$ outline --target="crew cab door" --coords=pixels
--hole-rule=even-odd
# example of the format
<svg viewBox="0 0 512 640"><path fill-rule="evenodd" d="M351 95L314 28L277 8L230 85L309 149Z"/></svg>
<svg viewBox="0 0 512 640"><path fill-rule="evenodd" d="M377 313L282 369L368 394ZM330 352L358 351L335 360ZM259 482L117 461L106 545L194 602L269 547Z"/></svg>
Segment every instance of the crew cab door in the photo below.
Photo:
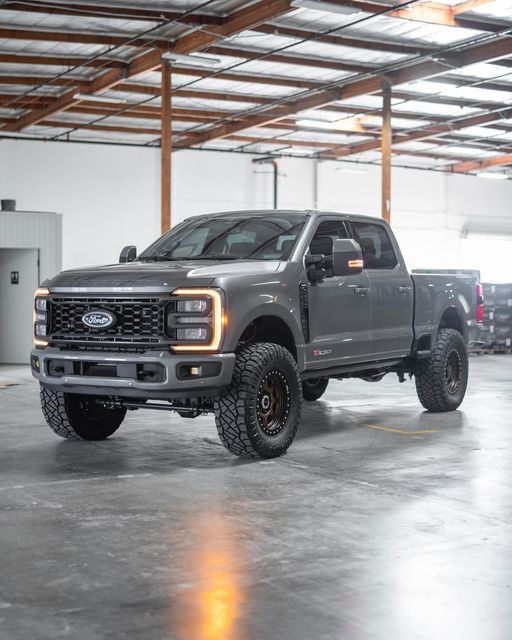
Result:
<svg viewBox="0 0 512 640"><path fill-rule="evenodd" d="M397 245L393 243L389 230L385 225L373 220L371 222L361 221L351 221L354 238L361 246L365 268L370 284L369 296L370 310L371 351L375 358L384 358L401 357L410 353L413 337L413 317L414 295L412 279L408 273Z"/></svg>
<svg viewBox="0 0 512 640"><path fill-rule="evenodd" d="M370 327L369 278L366 272L354 275L334 277L331 269L326 268L326 274L322 282L314 283L304 279L308 284L309 324L310 342L306 352L306 364L309 369L334 367L343 364L348 364L366 359L370 349ZM325 254L327 267L331 261L334 239L350 237L343 218L326 217L319 220L311 236L307 253L314 254Z"/></svg>

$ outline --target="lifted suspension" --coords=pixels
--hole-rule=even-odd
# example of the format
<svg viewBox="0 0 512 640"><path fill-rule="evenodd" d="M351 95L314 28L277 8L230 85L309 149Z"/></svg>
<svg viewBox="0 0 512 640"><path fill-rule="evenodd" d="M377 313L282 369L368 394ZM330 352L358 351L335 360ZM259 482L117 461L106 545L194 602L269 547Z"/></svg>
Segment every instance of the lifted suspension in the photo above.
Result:
<svg viewBox="0 0 512 640"><path fill-rule="evenodd" d="M200 405L192 406L188 406L177 404L173 404L170 402L150 402L135 400L128 400L118 397L108 398L103 399L99 398L95 399L95 403L107 409L125 409L129 410L148 409L164 411L172 411L177 412L180 416L194 418L200 415L214 412L213 405L204 403Z"/></svg>

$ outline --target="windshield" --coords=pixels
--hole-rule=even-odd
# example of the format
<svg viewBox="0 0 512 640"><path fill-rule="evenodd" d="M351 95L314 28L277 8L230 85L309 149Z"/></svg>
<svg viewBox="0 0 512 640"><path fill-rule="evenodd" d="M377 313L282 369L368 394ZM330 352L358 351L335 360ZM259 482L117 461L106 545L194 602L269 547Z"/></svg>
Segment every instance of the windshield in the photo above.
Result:
<svg viewBox="0 0 512 640"><path fill-rule="evenodd" d="M306 215L277 213L266 216L237 216L228 214L224 217L203 217L191 218L166 234L149 247L139 258L143 260L186 260L190 259L233 260L239 259L262 260L287 260L306 221Z"/></svg>

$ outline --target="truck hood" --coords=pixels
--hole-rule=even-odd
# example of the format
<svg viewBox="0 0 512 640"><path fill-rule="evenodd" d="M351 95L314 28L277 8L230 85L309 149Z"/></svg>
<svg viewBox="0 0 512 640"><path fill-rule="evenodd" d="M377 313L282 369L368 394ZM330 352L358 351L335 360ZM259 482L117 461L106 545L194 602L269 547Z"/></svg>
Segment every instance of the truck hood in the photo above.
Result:
<svg viewBox="0 0 512 640"><path fill-rule="evenodd" d="M68 270L61 273L43 283L46 287L55 288L77 289L90 288L116 289L149 288L156 289L167 288L172 289L179 286L210 286L218 277L235 276L257 273L271 273L276 271L280 265L279 261L212 261L198 260L200 261L185 260L174 262L137 262L99 266Z"/></svg>

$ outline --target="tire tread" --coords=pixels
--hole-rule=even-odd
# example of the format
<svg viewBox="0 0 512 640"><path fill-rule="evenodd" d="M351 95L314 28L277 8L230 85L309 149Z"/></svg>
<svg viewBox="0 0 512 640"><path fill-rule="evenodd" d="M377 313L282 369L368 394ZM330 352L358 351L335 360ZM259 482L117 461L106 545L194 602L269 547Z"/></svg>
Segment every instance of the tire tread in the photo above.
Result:
<svg viewBox="0 0 512 640"><path fill-rule="evenodd" d="M264 444L256 428L254 421L247 411L247 405L251 392L258 386L261 368L278 359L285 359L293 363L297 383L301 389L300 375L297 364L288 350L281 346L273 343L254 343L243 348L237 353L232 382L227 391L215 402L215 419L219 437L223 445L232 453L240 457L254 458L263 456L258 446ZM300 418L302 393L300 393L300 399L294 428L284 443L270 455L263 457L273 457L281 454L289 447L295 436ZM252 440L249 434L251 430Z"/></svg>
<svg viewBox="0 0 512 640"><path fill-rule="evenodd" d="M65 439L78 440L84 439L74 430L67 413L66 398L64 393L51 390L41 385L40 392L40 397L42 412L47 423L54 433Z"/></svg>
<svg viewBox="0 0 512 640"><path fill-rule="evenodd" d="M467 382L467 352L463 367L465 372L464 389L460 401L456 402L453 397L447 395L444 382L445 370L445 355L451 344L465 347L461 334L453 329L439 329L436 344L430 357L419 361L415 373L417 395L424 408L433 412L444 412L454 410L459 406L463 399Z"/></svg>

